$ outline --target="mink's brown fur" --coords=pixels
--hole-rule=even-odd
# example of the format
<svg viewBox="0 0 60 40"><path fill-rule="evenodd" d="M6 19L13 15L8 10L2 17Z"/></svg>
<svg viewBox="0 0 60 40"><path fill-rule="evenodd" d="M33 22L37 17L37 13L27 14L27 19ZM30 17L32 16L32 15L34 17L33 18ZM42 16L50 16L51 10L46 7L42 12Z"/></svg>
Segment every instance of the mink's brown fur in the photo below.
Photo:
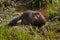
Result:
<svg viewBox="0 0 60 40"><path fill-rule="evenodd" d="M44 25L46 23L46 19L45 18L41 13L37 11L28 10L26 11L20 16L16 18L11 21L10 21L8 25L11 26L15 26L19 20L23 20L20 22L26 25L30 25L29 24L36 26L40 26L40 27Z"/></svg>

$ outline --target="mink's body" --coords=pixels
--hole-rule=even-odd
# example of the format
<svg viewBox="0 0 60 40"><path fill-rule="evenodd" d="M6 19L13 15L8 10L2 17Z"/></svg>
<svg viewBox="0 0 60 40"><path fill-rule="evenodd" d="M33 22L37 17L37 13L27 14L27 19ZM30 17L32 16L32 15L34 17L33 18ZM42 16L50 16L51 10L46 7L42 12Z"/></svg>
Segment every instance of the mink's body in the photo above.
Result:
<svg viewBox="0 0 60 40"><path fill-rule="evenodd" d="M15 26L19 20L23 20L20 22L26 25L30 25L29 24L36 26L42 26L46 23L46 19L45 18L40 12L36 11L33 11L30 10L26 11L20 16L16 18L9 22L11 23L7 24L10 26Z"/></svg>

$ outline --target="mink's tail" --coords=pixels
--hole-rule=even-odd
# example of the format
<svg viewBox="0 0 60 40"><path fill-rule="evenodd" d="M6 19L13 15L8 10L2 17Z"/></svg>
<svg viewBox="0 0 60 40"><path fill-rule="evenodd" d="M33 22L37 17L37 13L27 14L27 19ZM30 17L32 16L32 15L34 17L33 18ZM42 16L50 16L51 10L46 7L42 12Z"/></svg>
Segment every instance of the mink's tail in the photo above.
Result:
<svg viewBox="0 0 60 40"><path fill-rule="evenodd" d="M20 17L20 16L12 20L8 23L8 26L14 26L18 23L16 22L19 21L22 17Z"/></svg>

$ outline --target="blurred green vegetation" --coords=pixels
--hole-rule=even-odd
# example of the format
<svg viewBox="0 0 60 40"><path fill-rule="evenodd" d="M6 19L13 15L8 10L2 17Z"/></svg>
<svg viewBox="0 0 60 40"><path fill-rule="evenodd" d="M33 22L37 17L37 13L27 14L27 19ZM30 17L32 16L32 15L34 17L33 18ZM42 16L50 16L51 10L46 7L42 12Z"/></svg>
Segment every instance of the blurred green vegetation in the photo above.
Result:
<svg viewBox="0 0 60 40"><path fill-rule="evenodd" d="M0 4L1 2L0 7L0 40L60 40L60 0L58 0L57 7L56 9L54 6L54 4L52 4L48 3L49 19L50 18L54 20L52 21L47 21L45 25L40 28L36 28L38 27L34 28L33 27L32 25L25 25L15 26L11 27L7 25L11 19L12 19L22 14L22 12L17 12L16 9L17 6L15 6L14 0L5 0L0 0ZM8 6L6 7L4 6L4 2L7 2L8 4ZM12 1L14 1L12 3L14 4L11 4L11 1ZM34 1L35 0L33 0L32 4ZM23 0L23 1L24 1L25 0ZM30 0L28 0L28 1L29 1ZM58 16L59 16L59 17L58 18Z"/></svg>
<svg viewBox="0 0 60 40"><path fill-rule="evenodd" d="M59 33L60 27L60 23L56 21L57 22L54 22L50 23L52 22L47 22L46 25L39 29L36 27L34 30L31 25L29 25L25 26L23 25L21 26L25 28L21 29L20 25L19 27L11 27L7 25L6 26L6 22L5 25L0 27L0 40L59 40L60 38L60 31Z"/></svg>

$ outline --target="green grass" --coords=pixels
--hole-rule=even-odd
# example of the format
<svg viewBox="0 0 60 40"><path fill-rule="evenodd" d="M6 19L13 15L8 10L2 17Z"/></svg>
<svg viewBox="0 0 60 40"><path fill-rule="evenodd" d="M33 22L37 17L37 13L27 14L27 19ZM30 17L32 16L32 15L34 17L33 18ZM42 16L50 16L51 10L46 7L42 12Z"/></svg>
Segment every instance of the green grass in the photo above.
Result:
<svg viewBox="0 0 60 40"><path fill-rule="evenodd" d="M7 25L13 16L14 17L15 17L19 15L17 12L14 14L15 10L12 11L13 8L8 8L8 10L6 9L7 10L2 10L1 14L2 13L1 15L0 15L4 21L3 20L2 23L0 25L1 25L0 28L0 40L60 40L60 22L56 21L56 20L52 22L46 22L46 24L40 28L35 27L37 28L33 28L33 26L29 25L21 25L16 27L14 26L12 27ZM56 10L54 10L52 5L50 3L48 6L49 14L50 12L52 16L55 16ZM60 0L59 0L58 5L60 5ZM3 8L2 7L2 9L3 9ZM4 20L4 19L5 19L6 20Z"/></svg>
<svg viewBox="0 0 60 40"><path fill-rule="evenodd" d="M58 0L58 4L60 7L60 0Z"/></svg>
<svg viewBox="0 0 60 40"><path fill-rule="evenodd" d="M0 28L0 40L33 40L33 37L32 36L28 34L28 31L23 29L24 30L20 30L16 28L13 28L12 26L12 28L6 25L1 27Z"/></svg>
<svg viewBox="0 0 60 40"><path fill-rule="evenodd" d="M8 26L5 22L5 25L1 26L0 29L0 40L46 40L44 39L49 40L58 40L59 39L60 40L60 35L59 37L60 33L59 35L60 32L57 31L60 30L60 23L58 22L54 22L50 23L52 22L47 22L46 25L39 29L37 28L35 29L31 27L33 26L29 25L26 25L26 26L22 25L22 28L24 26L24 28L22 30L21 27L12 27Z"/></svg>

